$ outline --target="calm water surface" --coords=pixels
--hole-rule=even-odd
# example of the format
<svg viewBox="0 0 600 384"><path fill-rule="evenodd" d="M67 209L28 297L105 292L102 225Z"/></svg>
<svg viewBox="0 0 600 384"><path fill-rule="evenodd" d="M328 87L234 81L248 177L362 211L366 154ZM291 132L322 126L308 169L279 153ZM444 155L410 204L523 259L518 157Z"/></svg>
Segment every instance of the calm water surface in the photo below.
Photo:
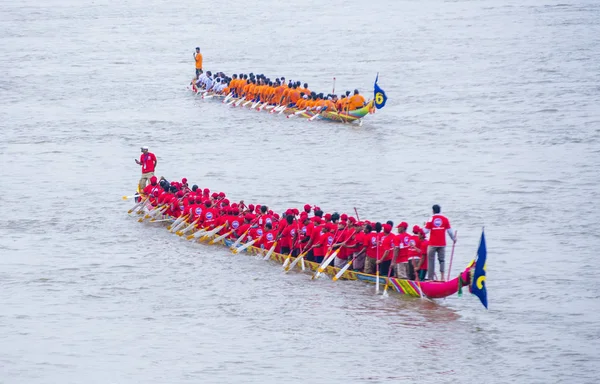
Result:
<svg viewBox="0 0 600 384"><path fill-rule="evenodd" d="M596 383L600 377L600 286L595 267L600 238L596 221L600 214L600 5L593 1L469 1L277 2L122 2L26 1L0 3L0 128L0 204L4 213L0 226L0 383L292 383L405 382L440 383L477 380L488 383ZM433 203L439 203L459 232L453 270L457 272L474 257L482 226L488 235L488 283L490 310L485 311L474 296L452 297L433 304L409 298L374 296L373 287L351 282L312 281L304 274L283 275L279 266L249 257L235 256L221 248L186 243L157 225L142 225L125 213L132 206L119 198L131 193L139 176L134 160L141 145L148 145L159 158L158 173L169 178L186 177L201 186L228 192L232 199L270 205L277 211L311 202L331 211L352 213L356 206L362 219L424 222ZM337 92L359 88L368 95L377 72L390 100L385 108L367 119L361 128L261 114L196 99L184 89L193 74L192 50L201 45L206 69L256 73L307 81L314 90L329 92L335 75Z"/></svg>

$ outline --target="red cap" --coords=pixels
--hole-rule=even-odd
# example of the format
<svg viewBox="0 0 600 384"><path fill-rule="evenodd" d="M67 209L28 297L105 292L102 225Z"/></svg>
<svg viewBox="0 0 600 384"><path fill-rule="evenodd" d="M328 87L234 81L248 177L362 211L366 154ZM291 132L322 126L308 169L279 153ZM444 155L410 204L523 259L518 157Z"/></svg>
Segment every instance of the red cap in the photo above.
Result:
<svg viewBox="0 0 600 384"><path fill-rule="evenodd" d="M225 197L226 196L224 192L219 192L218 195L220 197Z"/></svg>
<svg viewBox="0 0 600 384"><path fill-rule="evenodd" d="M211 197L215 198L219 196L218 195L216 192L213 192L211 195Z"/></svg>
<svg viewBox="0 0 600 384"><path fill-rule="evenodd" d="M308 213L311 211L311 206L309 204L305 204L304 207L304 211Z"/></svg>
<svg viewBox="0 0 600 384"><path fill-rule="evenodd" d="M332 223L328 223L328 227L330 231L336 231L337 229L337 228L336 224Z"/></svg>
<svg viewBox="0 0 600 384"><path fill-rule="evenodd" d="M207 188L206 187L203 191L204 196L205 195L209 195L210 194L210 190Z"/></svg>
<svg viewBox="0 0 600 384"><path fill-rule="evenodd" d="M294 215L299 215L299 213L300 213L298 209L294 208L292 210Z"/></svg>
<svg viewBox="0 0 600 384"><path fill-rule="evenodd" d="M182 184L186 184L187 182L187 178L182 178L182 182L181 180Z"/></svg>
<svg viewBox="0 0 600 384"><path fill-rule="evenodd" d="M280 219L280 215L276 213L272 215L277 219Z"/></svg>
<svg viewBox="0 0 600 384"><path fill-rule="evenodd" d="M354 224L358 222L357 221L354 217L349 217L348 220L352 223Z"/></svg>
<svg viewBox="0 0 600 384"><path fill-rule="evenodd" d="M414 225L412 229L413 233L418 233L422 230L421 229L418 225Z"/></svg>
<svg viewBox="0 0 600 384"><path fill-rule="evenodd" d="M322 219L316 216L314 217L312 217L311 220L312 221L318 224L320 224L321 220Z"/></svg>
<svg viewBox="0 0 600 384"><path fill-rule="evenodd" d="M331 220L332 215L328 213L324 215L324 219L328 221Z"/></svg>
<svg viewBox="0 0 600 384"><path fill-rule="evenodd" d="M340 217L340 219L344 221L348 220L348 215L344 213L344 215L343 213Z"/></svg>
<svg viewBox="0 0 600 384"><path fill-rule="evenodd" d="M293 210L291 209L287 209L285 213L287 215L293 215Z"/></svg>
<svg viewBox="0 0 600 384"><path fill-rule="evenodd" d="M228 199L224 199L222 202L222 203L224 206L228 206L230 202L229 201Z"/></svg>
<svg viewBox="0 0 600 384"><path fill-rule="evenodd" d="M254 211L254 206L253 204L249 204L248 207L249 211L252 211L250 212Z"/></svg>
<svg viewBox="0 0 600 384"><path fill-rule="evenodd" d="M392 228L392 226L388 224L383 224L382 229L383 227L384 232L388 233L391 232Z"/></svg>
<svg viewBox="0 0 600 384"><path fill-rule="evenodd" d="M237 208L238 206L238 204L236 203L234 203L232 204L231 205L232 208Z"/></svg>
<svg viewBox="0 0 600 384"><path fill-rule="evenodd" d="M184 192L182 191L178 191L176 195L176 196L181 198L182 197L184 196Z"/></svg>
<svg viewBox="0 0 600 384"><path fill-rule="evenodd" d="M408 229L408 224L406 222L402 222L395 228L399 228L402 227L406 229L407 227Z"/></svg>
<svg viewBox="0 0 600 384"><path fill-rule="evenodd" d="M157 178L156 176L152 176L150 179L150 182L154 184L155 183L157 182Z"/></svg>

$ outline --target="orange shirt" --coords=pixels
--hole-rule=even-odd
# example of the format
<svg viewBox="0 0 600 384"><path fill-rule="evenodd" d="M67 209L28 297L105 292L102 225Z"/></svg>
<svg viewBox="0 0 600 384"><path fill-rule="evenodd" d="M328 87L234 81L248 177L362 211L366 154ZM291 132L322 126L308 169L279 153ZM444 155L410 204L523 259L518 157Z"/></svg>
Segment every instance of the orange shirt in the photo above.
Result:
<svg viewBox="0 0 600 384"><path fill-rule="evenodd" d="M229 86L225 88L224 88L222 92L222 94L228 95L231 91L231 90Z"/></svg>
<svg viewBox="0 0 600 384"><path fill-rule="evenodd" d="M327 107L326 111L329 112L336 112L337 110L335 104L330 100L326 100L325 102L325 106Z"/></svg>
<svg viewBox="0 0 600 384"><path fill-rule="evenodd" d="M363 96L359 94L358 95L354 95L350 98L349 105L349 110L355 110L363 107L365 102L365 100Z"/></svg>
<svg viewBox="0 0 600 384"><path fill-rule="evenodd" d="M198 69L202 69L202 67L203 57L201 53L195 53L195 57L194 55L195 61L195 68Z"/></svg>
<svg viewBox="0 0 600 384"><path fill-rule="evenodd" d="M247 83L243 88L243 90L242 94L245 96L247 96L249 92L249 90L252 85L251 83Z"/></svg>
<svg viewBox="0 0 600 384"><path fill-rule="evenodd" d="M300 92L296 89L292 89L294 90L290 91L289 96L290 103L296 103L300 98Z"/></svg>
<svg viewBox="0 0 600 384"><path fill-rule="evenodd" d="M282 104L286 104L285 105L289 104L289 94L291 90L291 88L285 88L283 92L282 97L283 97Z"/></svg>
<svg viewBox="0 0 600 384"><path fill-rule="evenodd" d="M275 92L276 91L275 87L268 87L268 91L267 100L269 103L273 103L274 102L274 98Z"/></svg>
<svg viewBox="0 0 600 384"><path fill-rule="evenodd" d="M281 98L285 89L285 87L283 86L278 86L274 91L274 95L273 102L279 104L281 100Z"/></svg>
<svg viewBox="0 0 600 384"><path fill-rule="evenodd" d="M251 100L254 99L256 92L256 88L258 87L254 84L250 84L248 88L248 90L246 94L246 98L247 100Z"/></svg>
<svg viewBox="0 0 600 384"><path fill-rule="evenodd" d="M238 85L237 90L238 88L238 96L243 95L247 88L246 87L249 83L248 84L247 80L241 80Z"/></svg>

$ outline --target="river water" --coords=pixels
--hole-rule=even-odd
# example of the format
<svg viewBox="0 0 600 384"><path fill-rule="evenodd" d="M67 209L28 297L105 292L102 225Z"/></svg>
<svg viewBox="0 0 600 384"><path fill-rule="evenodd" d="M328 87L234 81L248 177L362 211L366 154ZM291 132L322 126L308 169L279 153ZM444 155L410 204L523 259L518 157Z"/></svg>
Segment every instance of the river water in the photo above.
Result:
<svg viewBox="0 0 600 384"><path fill-rule="evenodd" d="M600 5L593 1L373 1L368 4L339 1L205 3L201 2L26 0L0 3L0 128L0 203L5 217L0 223L0 383L327 383L374 382L596 383L600 378L600 286L595 269L600 236L595 228L600 212ZM355 206L361 218L421 224L429 215L432 203L439 203L459 233L453 269L456 273L474 257L482 226L487 232L489 312L470 294L429 303L417 299L375 296L373 287L357 282L311 281L306 274L282 274L280 266L213 247L184 242L156 224L140 224L125 213L133 205L120 199L134 190L140 172L134 161L145 144L158 156L158 174L171 179L185 177L205 188L227 192L232 199L269 205L278 210L311 202L331 211L352 213ZM377 71L389 105L366 119L362 127L288 119L195 99L185 88L193 73L192 48L201 45L205 69L257 73L307 81L312 89L328 93L336 76L336 92L358 88L368 96Z"/></svg>

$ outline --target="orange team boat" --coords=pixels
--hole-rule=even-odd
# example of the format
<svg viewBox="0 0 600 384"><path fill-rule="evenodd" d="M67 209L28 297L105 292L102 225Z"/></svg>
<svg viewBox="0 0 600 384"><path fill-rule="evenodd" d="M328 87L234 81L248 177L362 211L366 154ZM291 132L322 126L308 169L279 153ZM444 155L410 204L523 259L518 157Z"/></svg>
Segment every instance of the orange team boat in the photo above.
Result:
<svg viewBox="0 0 600 384"><path fill-rule="evenodd" d="M470 291L475 267L475 261L471 262L463 271L454 278L448 281L418 281L375 275L352 271L347 268L340 269L333 266L322 268L320 263L303 260L297 263L295 257L266 250L252 246L253 241L245 243L233 240L217 234L222 228L210 230L198 229L192 224L162 215L161 211L149 204L140 202L135 209L130 209L129 214L136 211L140 215L146 215L139 218L140 222L146 220L151 223L161 223L169 225L168 229L182 237L188 233L191 235L184 237L193 241L217 244L230 248L234 253L244 252L250 255L256 255L266 260L274 261L284 265L286 271L290 268L310 273L319 271L324 275L331 276L335 280L339 279L350 280L358 280L388 288L400 294L420 298L437 299L447 297L457 293L462 294L462 287L468 286ZM178 228L171 227L175 224Z"/></svg>
<svg viewBox="0 0 600 384"><path fill-rule="evenodd" d="M294 107L289 107L278 105L271 105L241 98L233 97L232 94L226 95L200 89L194 86L189 89L204 100L210 99L220 101L232 107L239 107L269 112L271 114L282 114L290 118L294 117L307 118L310 122L316 119L320 120L344 123L357 123L360 127L362 124L362 119L369 114L373 114L378 109L382 108L385 104L387 100L385 93L378 85L376 79L374 87L374 99L367 101L365 105L361 108L344 112L338 112L323 110L319 111L306 109L300 110Z"/></svg>

